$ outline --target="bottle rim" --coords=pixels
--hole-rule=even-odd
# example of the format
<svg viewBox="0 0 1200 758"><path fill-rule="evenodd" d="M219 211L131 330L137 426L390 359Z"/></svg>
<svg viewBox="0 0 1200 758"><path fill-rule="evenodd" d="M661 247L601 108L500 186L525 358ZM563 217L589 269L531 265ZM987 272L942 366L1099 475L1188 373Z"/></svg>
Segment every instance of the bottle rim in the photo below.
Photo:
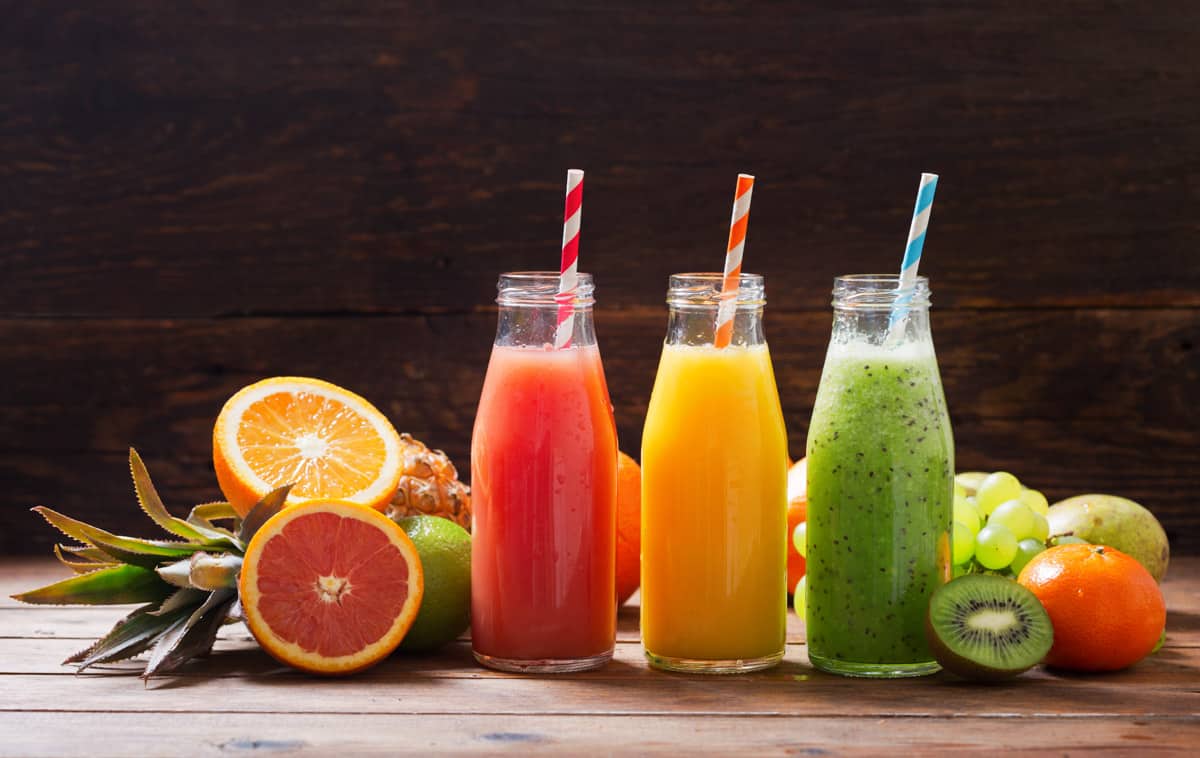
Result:
<svg viewBox="0 0 1200 758"><path fill-rule="evenodd" d="M832 304L835 309L844 310L890 310L899 305L909 308L929 308L931 294L928 277L918 275L913 286L904 290L900 290L900 278L898 274L853 274L835 277L832 293Z"/></svg>
<svg viewBox="0 0 1200 758"><path fill-rule="evenodd" d="M678 308L716 308L720 301L721 287L725 276L721 272L685 272L670 275L666 301L668 305ZM751 273L741 273L739 280L737 303L737 309L761 309L766 303L764 279L762 275Z"/></svg>
<svg viewBox="0 0 1200 758"><path fill-rule="evenodd" d="M515 271L502 273L498 279L496 304L500 305L549 307L558 305L557 297L560 275L557 271ZM574 301L574 308L590 307L595 304L593 276L589 273L579 272Z"/></svg>

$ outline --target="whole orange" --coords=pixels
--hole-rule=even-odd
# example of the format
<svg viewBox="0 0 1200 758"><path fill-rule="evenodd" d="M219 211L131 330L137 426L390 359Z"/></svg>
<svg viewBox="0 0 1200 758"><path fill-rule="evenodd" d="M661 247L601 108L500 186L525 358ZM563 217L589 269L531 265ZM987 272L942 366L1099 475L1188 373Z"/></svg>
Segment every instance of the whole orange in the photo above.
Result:
<svg viewBox="0 0 1200 758"><path fill-rule="evenodd" d="M801 496L792 500L788 503L787 518L788 527L787 532L787 590L790 595L806 571L806 558L801 556L794 545L792 536L797 525L802 522L806 521L807 505L807 500L805 496Z"/></svg>
<svg viewBox="0 0 1200 758"><path fill-rule="evenodd" d="M1157 582L1136 559L1107 546L1070 544L1051 548L1034 557L1021 571L1018 581L1037 595L1050 617L1054 631L1054 642L1045 660L1046 665L1081 671L1106 671L1124 668L1139 661L1154 649L1165 626L1166 614L1165 603Z"/></svg>
<svg viewBox="0 0 1200 758"><path fill-rule="evenodd" d="M797 525L806 520L807 508L807 483L806 479L807 469L807 459L803 458L796 462L789 464L787 495L788 499L787 516L787 590L790 595L806 571L806 559L796 550L793 540L793 534Z"/></svg>
<svg viewBox="0 0 1200 758"><path fill-rule="evenodd" d="M624 452L619 452L617 475L616 576L616 588L617 604L622 605L640 586L640 529L641 477L639 464Z"/></svg>

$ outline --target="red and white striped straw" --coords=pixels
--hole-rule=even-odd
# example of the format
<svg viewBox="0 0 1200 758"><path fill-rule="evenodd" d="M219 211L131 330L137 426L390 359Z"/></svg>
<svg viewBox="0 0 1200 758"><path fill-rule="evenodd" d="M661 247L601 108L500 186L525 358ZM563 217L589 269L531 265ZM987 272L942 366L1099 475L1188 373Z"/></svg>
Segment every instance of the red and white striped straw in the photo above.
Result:
<svg viewBox="0 0 1200 758"><path fill-rule="evenodd" d="M732 335L741 275L743 254L747 232L754 176L746 174L739 174L733 206L724 272L715 329L714 344L716 348L724 348L730 344Z"/></svg>
<svg viewBox="0 0 1200 758"><path fill-rule="evenodd" d="M584 171L576 169L568 170L565 198L564 221L559 288L555 299L558 305L557 324L555 339L555 348L562 349L570 346L574 328L574 304L578 282L578 251L582 212L583 177Z"/></svg>

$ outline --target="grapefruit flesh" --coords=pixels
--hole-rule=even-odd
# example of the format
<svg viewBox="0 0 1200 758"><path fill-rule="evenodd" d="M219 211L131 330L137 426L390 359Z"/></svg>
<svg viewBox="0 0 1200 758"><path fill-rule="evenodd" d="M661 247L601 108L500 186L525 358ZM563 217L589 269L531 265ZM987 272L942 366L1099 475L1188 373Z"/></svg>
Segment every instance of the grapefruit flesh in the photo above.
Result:
<svg viewBox="0 0 1200 758"><path fill-rule="evenodd" d="M312 502L284 510L268 521L249 543L239 586L247 624L262 647L281 662L312 673L339 674L361 670L383 659L397 647L414 621L423 593L423 571L413 543L398 525L377 512L351 502Z"/></svg>

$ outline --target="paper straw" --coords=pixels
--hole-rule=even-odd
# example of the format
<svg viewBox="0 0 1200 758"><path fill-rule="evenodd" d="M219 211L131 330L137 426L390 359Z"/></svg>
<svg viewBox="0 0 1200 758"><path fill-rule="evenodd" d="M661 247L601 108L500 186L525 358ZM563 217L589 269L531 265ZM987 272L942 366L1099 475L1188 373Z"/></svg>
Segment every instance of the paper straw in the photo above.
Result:
<svg viewBox="0 0 1200 758"><path fill-rule="evenodd" d="M890 316L889 330L894 329L898 323L908 312L907 304L911 302L916 281L938 179L938 174L922 173L910 228L907 245L901 267L897 292L899 293Z"/></svg>
<svg viewBox="0 0 1200 758"><path fill-rule="evenodd" d="M568 170L565 198L564 222L559 287L555 299L558 306L555 348L562 349L570 346L574 328L574 304L578 282L578 249L582 215L583 171L576 169Z"/></svg>
<svg viewBox="0 0 1200 758"><path fill-rule="evenodd" d="M719 298L718 311L715 328L714 345L718 348L723 348L729 345L731 341L739 289L743 255L748 224L754 176L746 174L739 174L734 199L721 293Z"/></svg>

